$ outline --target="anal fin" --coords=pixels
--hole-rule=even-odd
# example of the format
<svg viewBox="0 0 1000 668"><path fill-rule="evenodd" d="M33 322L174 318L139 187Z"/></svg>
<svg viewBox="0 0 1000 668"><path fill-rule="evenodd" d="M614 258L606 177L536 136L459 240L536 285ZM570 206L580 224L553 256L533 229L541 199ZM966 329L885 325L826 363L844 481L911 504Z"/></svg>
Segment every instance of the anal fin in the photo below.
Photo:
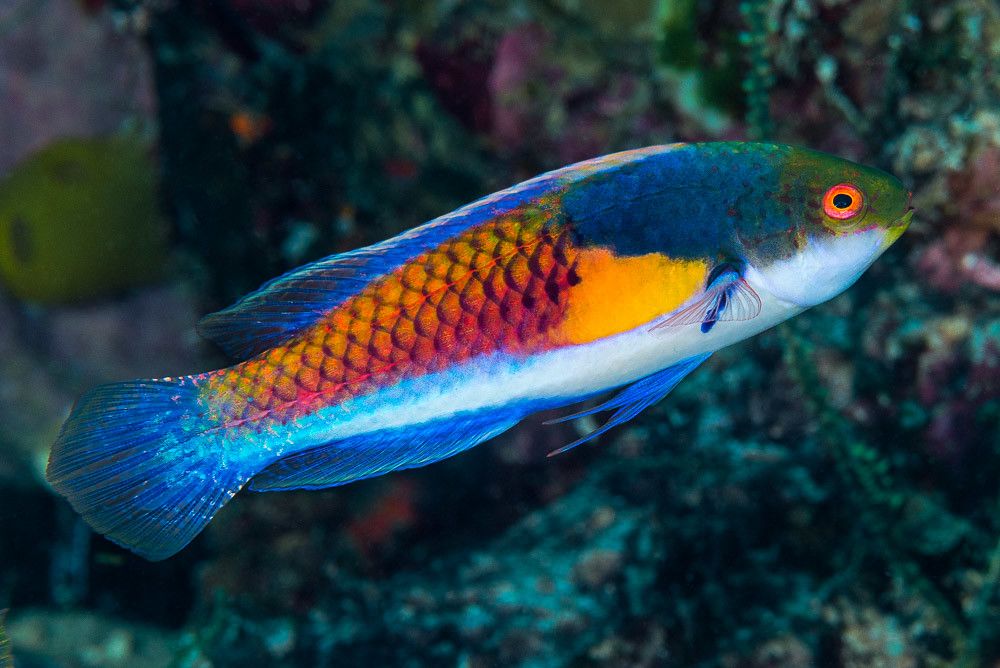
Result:
<svg viewBox="0 0 1000 668"><path fill-rule="evenodd" d="M510 408L464 414L397 429L372 432L329 443L287 456L270 465L252 478L247 488L256 491L274 491L296 489L317 489L336 486L398 470L424 466L462 452L511 428L525 415L526 411Z"/></svg>

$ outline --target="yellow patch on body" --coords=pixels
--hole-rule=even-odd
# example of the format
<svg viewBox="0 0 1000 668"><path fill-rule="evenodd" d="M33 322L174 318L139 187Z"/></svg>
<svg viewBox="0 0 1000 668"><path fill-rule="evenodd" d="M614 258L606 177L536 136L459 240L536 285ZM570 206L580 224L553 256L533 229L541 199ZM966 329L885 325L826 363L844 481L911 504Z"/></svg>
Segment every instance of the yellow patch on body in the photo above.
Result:
<svg viewBox="0 0 1000 668"><path fill-rule="evenodd" d="M578 251L575 271L581 281L569 290L567 314L560 331L567 343L578 344L586 343L633 329L675 309L704 287L709 265L704 261L675 259L656 253L635 257L618 257L608 249L590 249Z"/></svg>

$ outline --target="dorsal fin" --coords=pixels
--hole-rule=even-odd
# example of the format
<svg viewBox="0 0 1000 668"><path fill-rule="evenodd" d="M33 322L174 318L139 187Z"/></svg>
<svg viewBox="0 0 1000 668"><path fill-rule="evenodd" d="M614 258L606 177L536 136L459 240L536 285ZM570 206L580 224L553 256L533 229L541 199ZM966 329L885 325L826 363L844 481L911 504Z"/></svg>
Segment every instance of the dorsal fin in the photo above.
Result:
<svg viewBox="0 0 1000 668"><path fill-rule="evenodd" d="M358 293L373 280L393 271L411 259L438 246L453 236L496 216L505 214L558 184L539 178L489 196L395 237L370 246L327 257L298 268L270 281L225 309L205 316L197 325L201 335L217 344L234 359L244 360L285 342L318 321L332 309Z"/></svg>
<svg viewBox="0 0 1000 668"><path fill-rule="evenodd" d="M371 246L328 257L291 271L267 283L229 307L204 317L198 325L199 332L238 360L247 359L287 341L302 330L314 324L332 309L357 293L373 280L393 271L409 260L437 246L460 232L509 212L545 194L555 193L575 184L676 149L679 145L651 147L604 156L551 171L502 191L487 196L398 236Z"/></svg>

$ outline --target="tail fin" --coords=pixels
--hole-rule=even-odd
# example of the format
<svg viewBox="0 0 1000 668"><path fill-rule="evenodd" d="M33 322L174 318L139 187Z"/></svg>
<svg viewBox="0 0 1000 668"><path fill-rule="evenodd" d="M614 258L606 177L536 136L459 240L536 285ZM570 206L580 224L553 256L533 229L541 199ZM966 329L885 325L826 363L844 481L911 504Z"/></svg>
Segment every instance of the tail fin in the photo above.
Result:
<svg viewBox="0 0 1000 668"><path fill-rule="evenodd" d="M163 560L183 548L201 531L220 508L245 484L253 472L240 471L239 458L227 457L219 439L206 430L195 377L140 381L96 387L77 402L52 449L46 475L51 485L70 502L74 508L98 533L150 560Z"/></svg>

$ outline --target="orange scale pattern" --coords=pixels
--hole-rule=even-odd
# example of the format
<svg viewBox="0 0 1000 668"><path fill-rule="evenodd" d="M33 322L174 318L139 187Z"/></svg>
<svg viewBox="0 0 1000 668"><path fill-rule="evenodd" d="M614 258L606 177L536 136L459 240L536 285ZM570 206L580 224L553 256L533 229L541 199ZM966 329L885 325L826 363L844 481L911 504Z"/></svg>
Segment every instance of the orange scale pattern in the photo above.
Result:
<svg viewBox="0 0 1000 668"><path fill-rule="evenodd" d="M472 229L406 263L328 313L321 321L287 343L248 361L212 374L204 389L212 420L221 427L244 425L260 430L408 378L439 371L481 354L499 351L522 356L563 345L559 328L566 314L568 290L580 281L574 270L577 254L566 229L550 219L544 207L518 211Z"/></svg>

